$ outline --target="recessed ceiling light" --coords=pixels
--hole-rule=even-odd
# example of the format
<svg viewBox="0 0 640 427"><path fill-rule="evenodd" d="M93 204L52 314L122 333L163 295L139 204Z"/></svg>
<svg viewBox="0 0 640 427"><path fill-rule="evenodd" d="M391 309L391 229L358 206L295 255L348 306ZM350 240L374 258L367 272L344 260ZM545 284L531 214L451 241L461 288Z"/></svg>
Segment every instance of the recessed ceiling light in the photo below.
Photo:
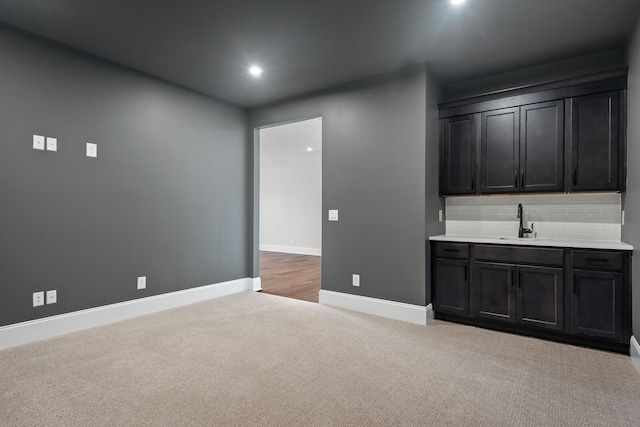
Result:
<svg viewBox="0 0 640 427"><path fill-rule="evenodd" d="M463 4L466 0L449 0L449 1L451 4L456 6L459 5Z"/></svg>
<svg viewBox="0 0 640 427"><path fill-rule="evenodd" d="M312 147L308 147L307 150L307 152L312 152L313 151Z"/></svg>
<svg viewBox="0 0 640 427"><path fill-rule="evenodd" d="M261 76L262 72L263 74L263 70L261 67L253 65L249 68L249 72L252 76L257 77Z"/></svg>

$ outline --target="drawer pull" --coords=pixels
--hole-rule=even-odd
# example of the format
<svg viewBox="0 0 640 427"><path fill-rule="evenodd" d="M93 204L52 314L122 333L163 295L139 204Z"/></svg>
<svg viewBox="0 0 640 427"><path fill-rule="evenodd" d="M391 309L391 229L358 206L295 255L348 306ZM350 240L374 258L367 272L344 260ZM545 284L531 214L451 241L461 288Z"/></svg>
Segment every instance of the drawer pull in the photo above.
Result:
<svg viewBox="0 0 640 427"><path fill-rule="evenodd" d="M459 249L456 249L444 248L443 251L446 252L456 253L459 252Z"/></svg>
<svg viewBox="0 0 640 427"><path fill-rule="evenodd" d="M585 259L589 262L598 263L607 263L611 262L607 259L595 258L587 258Z"/></svg>

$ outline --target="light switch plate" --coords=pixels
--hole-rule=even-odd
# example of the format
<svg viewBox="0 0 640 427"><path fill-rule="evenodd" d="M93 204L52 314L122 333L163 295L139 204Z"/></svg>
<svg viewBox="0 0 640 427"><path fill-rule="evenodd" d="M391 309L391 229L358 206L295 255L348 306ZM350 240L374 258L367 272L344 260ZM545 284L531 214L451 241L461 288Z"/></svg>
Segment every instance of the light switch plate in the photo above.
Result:
<svg viewBox="0 0 640 427"><path fill-rule="evenodd" d="M329 210L328 220L331 221L338 221L338 210Z"/></svg>
<svg viewBox="0 0 640 427"><path fill-rule="evenodd" d="M146 276L142 276L137 278L137 290L146 289Z"/></svg>
<svg viewBox="0 0 640 427"><path fill-rule="evenodd" d="M57 151L57 138L47 137L46 140L46 149L49 151Z"/></svg>
<svg viewBox="0 0 640 427"><path fill-rule="evenodd" d="M40 135L33 135L33 149L40 150L45 150L45 137Z"/></svg>
<svg viewBox="0 0 640 427"><path fill-rule="evenodd" d="M50 290L46 292L46 304L55 304L57 301L57 291L55 290Z"/></svg>
<svg viewBox="0 0 640 427"><path fill-rule="evenodd" d="M97 157L97 144L91 143L87 143L86 146L86 156L89 157Z"/></svg>
<svg viewBox="0 0 640 427"><path fill-rule="evenodd" d="M360 275L358 274L353 274L352 277L352 285L356 287L359 287L360 285Z"/></svg>

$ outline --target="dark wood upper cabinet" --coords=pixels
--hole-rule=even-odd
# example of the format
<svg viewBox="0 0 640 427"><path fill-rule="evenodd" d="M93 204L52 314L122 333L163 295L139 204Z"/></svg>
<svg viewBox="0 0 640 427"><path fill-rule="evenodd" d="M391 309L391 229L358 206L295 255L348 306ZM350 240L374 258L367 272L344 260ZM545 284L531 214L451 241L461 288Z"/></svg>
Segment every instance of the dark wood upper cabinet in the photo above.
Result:
<svg viewBox="0 0 640 427"><path fill-rule="evenodd" d="M442 123L441 136L441 172L440 176L441 194L472 194L476 192L476 125L474 115L463 116L444 119Z"/></svg>
<svg viewBox="0 0 640 427"><path fill-rule="evenodd" d="M529 192L624 191L626 176L626 147L624 127L626 122L626 76L621 72L602 74L603 81L593 76L563 82L516 89L440 104L441 145L440 164L440 194L445 195L468 194L491 194Z"/></svg>
<svg viewBox="0 0 640 427"><path fill-rule="evenodd" d="M620 179L619 175L620 161L620 125L621 121L620 108L620 93L617 91L571 98L571 121L570 132L571 150L570 173L567 177L567 186L570 191L585 190L620 190Z"/></svg>
<svg viewBox="0 0 640 427"><path fill-rule="evenodd" d="M564 100L522 106L520 112L520 191L530 192L553 191L563 191L564 184Z"/></svg>
<svg viewBox="0 0 640 427"><path fill-rule="evenodd" d="M481 118L481 193L510 193L519 191L519 108L508 108L482 113Z"/></svg>

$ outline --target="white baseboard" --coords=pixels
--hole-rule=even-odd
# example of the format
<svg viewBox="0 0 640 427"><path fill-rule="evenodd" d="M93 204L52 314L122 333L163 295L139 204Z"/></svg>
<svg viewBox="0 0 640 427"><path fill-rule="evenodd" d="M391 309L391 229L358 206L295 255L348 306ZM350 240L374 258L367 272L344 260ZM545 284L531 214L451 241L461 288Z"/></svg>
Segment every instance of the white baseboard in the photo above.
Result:
<svg viewBox="0 0 640 427"><path fill-rule="evenodd" d="M261 283L261 278L259 277L258 277L250 279L252 280L252 290L255 292L260 291L262 290Z"/></svg>
<svg viewBox="0 0 640 427"><path fill-rule="evenodd" d="M0 327L0 349L7 348L86 329L186 305L245 291L251 291L255 289L257 279L247 278L235 280L142 298L44 318ZM260 278L257 283L259 287Z"/></svg>
<svg viewBox="0 0 640 427"><path fill-rule="evenodd" d="M321 248L309 248L301 247L285 246L275 245L261 244L259 246L259 250L262 251L278 252L296 254L306 255L321 256Z"/></svg>
<svg viewBox="0 0 640 427"><path fill-rule="evenodd" d="M422 325L426 325L429 311L433 312L431 304L425 307L392 301L361 296L344 293L325 290L320 290L319 297L319 303L326 305L388 318Z"/></svg>
<svg viewBox="0 0 640 427"><path fill-rule="evenodd" d="M630 342L630 354L633 364L634 362L635 367L638 371L640 374L640 345L634 336L632 336Z"/></svg>

